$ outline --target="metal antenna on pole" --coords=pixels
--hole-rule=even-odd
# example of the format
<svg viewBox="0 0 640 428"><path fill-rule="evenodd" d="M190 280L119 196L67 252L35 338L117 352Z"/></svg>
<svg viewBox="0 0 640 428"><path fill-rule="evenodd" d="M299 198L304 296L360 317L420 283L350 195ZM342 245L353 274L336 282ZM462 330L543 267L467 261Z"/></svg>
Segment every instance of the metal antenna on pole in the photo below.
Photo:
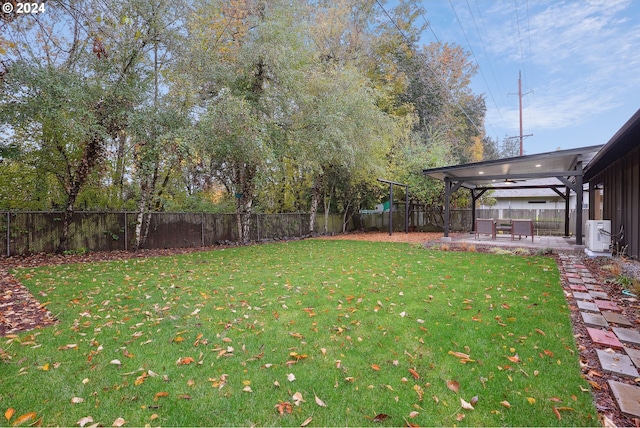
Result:
<svg viewBox="0 0 640 428"><path fill-rule="evenodd" d="M533 91L530 91L525 94L522 93L521 71L519 71L518 86L519 108L519 136L509 137L507 138L511 139L515 138L519 138L519 155L523 157L523 138L531 136L534 134L523 135L523 129L522 106L522 96L530 93Z"/></svg>

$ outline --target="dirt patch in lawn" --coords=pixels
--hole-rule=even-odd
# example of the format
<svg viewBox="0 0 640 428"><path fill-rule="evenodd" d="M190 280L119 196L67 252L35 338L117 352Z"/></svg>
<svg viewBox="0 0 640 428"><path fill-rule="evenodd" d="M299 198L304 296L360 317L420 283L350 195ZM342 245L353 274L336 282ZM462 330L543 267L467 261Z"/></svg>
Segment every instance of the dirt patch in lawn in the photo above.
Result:
<svg viewBox="0 0 640 428"><path fill-rule="evenodd" d="M443 232L413 232L409 233L399 232L395 232L390 236L388 232L368 232L364 233L357 233L343 234L331 236L322 236L315 239L329 239L365 241L384 242L403 242L419 244L423 244L429 242L439 241L443 236ZM451 237L455 236L454 234L450 234Z"/></svg>

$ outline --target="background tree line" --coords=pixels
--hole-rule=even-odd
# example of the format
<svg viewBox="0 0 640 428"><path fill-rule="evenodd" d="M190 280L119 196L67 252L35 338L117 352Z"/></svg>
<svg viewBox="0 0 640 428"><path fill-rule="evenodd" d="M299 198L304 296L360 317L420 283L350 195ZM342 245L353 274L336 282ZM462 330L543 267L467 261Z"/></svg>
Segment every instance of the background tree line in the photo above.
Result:
<svg viewBox="0 0 640 428"><path fill-rule="evenodd" d="M413 201L441 207L442 185L422 176L421 169L493 158L509 151L484 134L485 100L468 87L477 69L463 48L445 43L421 45L419 40L427 24L415 2L401 0L391 5L375 0L48 0L44 14L0 16L0 210L63 210L65 228L76 210L124 209L137 211L136 246L144 246L150 212L162 210L236 212L239 235L248 241L251 212L311 212L311 231L318 213L341 212L346 220L363 208L370 208L384 198L387 189L375 180L380 177L408 183Z"/></svg>

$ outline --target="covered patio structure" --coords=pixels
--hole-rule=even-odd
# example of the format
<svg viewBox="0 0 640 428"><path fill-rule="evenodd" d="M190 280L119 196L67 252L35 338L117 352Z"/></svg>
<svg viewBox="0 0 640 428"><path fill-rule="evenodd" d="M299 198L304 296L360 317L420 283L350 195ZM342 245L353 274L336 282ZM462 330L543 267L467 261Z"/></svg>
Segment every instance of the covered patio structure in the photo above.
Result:
<svg viewBox="0 0 640 428"><path fill-rule="evenodd" d="M443 181L445 193L444 210L444 237L449 239L450 227L450 210L451 194L462 188L469 189L472 201L472 233L475 229L476 201L489 190L521 188L520 189L550 188L565 200L565 236L569 236L569 203L571 191L576 194L575 246L583 246L582 214L583 196L583 170L598 152L602 145L586 147L494 160L423 170L423 174ZM544 185L527 183L529 179L554 178Z"/></svg>

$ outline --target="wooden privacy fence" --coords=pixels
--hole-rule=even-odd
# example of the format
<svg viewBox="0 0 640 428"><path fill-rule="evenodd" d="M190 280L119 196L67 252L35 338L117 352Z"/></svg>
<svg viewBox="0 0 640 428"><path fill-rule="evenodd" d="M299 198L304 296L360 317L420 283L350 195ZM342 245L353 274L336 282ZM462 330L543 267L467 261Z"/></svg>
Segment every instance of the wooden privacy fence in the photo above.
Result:
<svg viewBox="0 0 640 428"><path fill-rule="evenodd" d="M534 234L539 235L564 235L565 230L564 226L565 216L565 209L476 209L476 218L489 218L532 219L534 224ZM442 232L443 212L439 210L413 210L409 216L410 230L417 230L429 232ZM452 232L470 232L474 220L470 209L452 209L450 223ZM364 230L374 230L387 231L389 226L389 212L383 213L362 214L362 222ZM393 212L392 222L394 231L400 232L405 230L405 214L402 210ZM572 234L575 230L576 213L574 209L569 211L569 229ZM583 223L588 219L588 209L583 211Z"/></svg>
<svg viewBox="0 0 640 428"><path fill-rule="evenodd" d="M144 248L153 249L209 246L227 242L238 242L236 214L188 213L161 213L151 213L148 236ZM78 212L73 215L67 246L70 252L129 250L134 247L137 212ZM3 212L0 223L0 255L22 255L55 252L58 246L62 229L62 212ZM282 213L277 214L253 214L251 220L251 240L256 241L309 236L310 213ZM480 209L475 211L478 218L526 218L534 220L534 234L539 235L564 235L564 210L502 210ZM442 232L442 211L414 210L410 215L409 222L411 230ZM360 222L364 230L388 231L389 213L361 214ZM451 230L455 232L470 232L472 223L471 209L451 210ZM342 233L342 215L333 214L326 219L326 232L331 233ZM395 231L405 231L405 212L394 212L393 225ZM325 214L319 214L316 220L315 231L321 234L325 231ZM574 232L575 210L570 211L570 231ZM349 222L347 231L354 231L353 223ZM585 210L582 217L586 220L589 214Z"/></svg>
<svg viewBox="0 0 640 428"><path fill-rule="evenodd" d="M209 246L227 242L237 242L238 238L236 218L236 214L184 213L162 213L151 213L148 235L144 248L151 249ZM129 250L134 247L137 212L76 212L71 222L67 248L71 252ZM63 214L59 212L5 212L0 227L0 235L5 238L0 240L0 255L19 255L55 252L60 241ZM253 214L251 220L251 240L258 241L306 236L309 234L309 213L284 213L282 214ZM340 229L329 231L334 232L341 231L341 222Z"/></svg>

